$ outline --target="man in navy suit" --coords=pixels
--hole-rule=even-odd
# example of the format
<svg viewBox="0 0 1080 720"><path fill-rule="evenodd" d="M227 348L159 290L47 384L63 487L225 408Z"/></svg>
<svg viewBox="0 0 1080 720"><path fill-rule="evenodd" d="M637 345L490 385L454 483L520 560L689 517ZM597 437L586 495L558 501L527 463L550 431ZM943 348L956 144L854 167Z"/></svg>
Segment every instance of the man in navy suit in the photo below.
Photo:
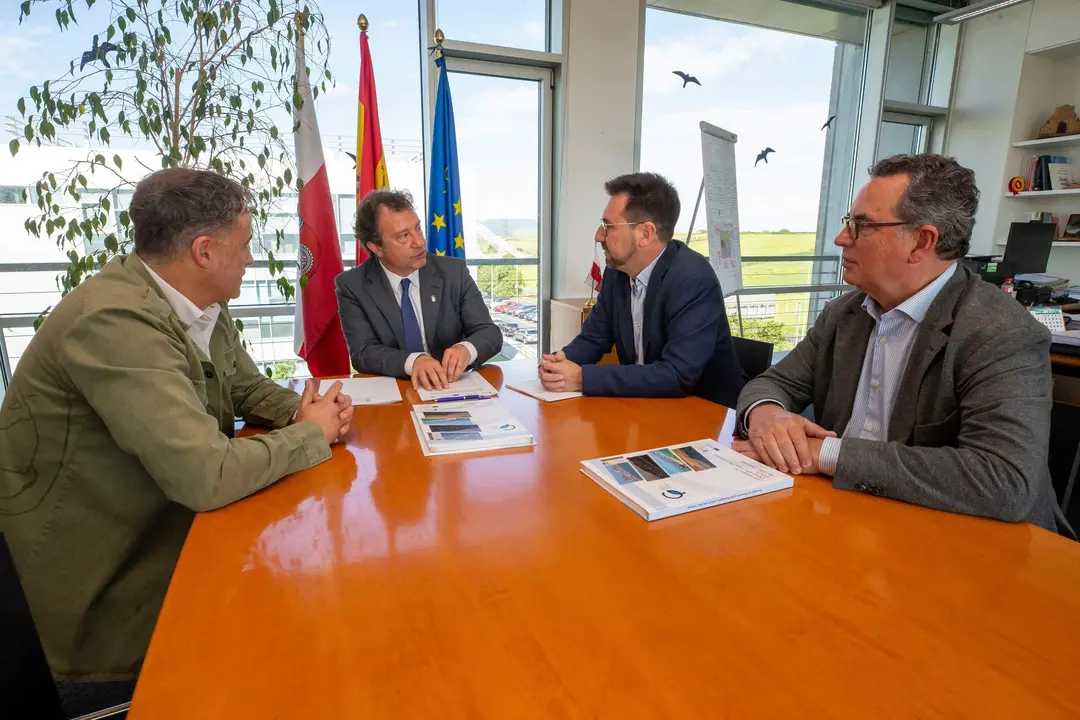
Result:
<svg viewBox="0 0 1080 720"><path fill-rule="evenodd" d="M579 391L592 396L680 397L692 394L734 408L746 378L735 354L719 282L707 259L672 238L681 207L676 189L663 177L654 173L634 173L611 179L604 186L610 197L594 239L603 247L608 268L603 275L599 297L577 337L558 353L544 356L538 375L548 391ZM614 345L620 365L596 364Z"/></svg>

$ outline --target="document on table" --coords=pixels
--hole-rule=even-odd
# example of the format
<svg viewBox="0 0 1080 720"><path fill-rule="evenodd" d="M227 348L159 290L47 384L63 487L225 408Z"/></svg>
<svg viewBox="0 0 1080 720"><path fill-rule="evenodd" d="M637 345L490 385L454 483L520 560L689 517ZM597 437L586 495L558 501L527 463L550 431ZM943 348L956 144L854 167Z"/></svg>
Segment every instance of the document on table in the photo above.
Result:
<svg viewBox="0 0 1080 720"><path fill-rule="evenodd" d="M375 377L371 378L325 379L321 380L318 390L319 394L325 394L334 383L340 381L342 385L341 391L350 397L354 406L397 403L402 399L396 378L386 377Z"/></svg>
<svg viewBox="0 0 1080 720"><path fill-rule="evenodd" d="M1080 346L1080 330L1066 330L1060 331L1054 330L1052 333L1052 342L1073 346Z"/></svg>
<svg viewBox="0 0 1080 720"><path fill-rule="evenodd" d="M427 390L421 387L417 391L421 399L426 402L452 400L450 399L473 400L496 396L498 392L483 376L476 372L471 371L465 373L456 381L449 384L445 390Z"/></svg>
<svg viewBox="0 0 1080 720"><path fill-rule="evenodd" d="M507 387L522 393L536 398L545 402L555 402L567 399L582 397L582 392L553 392L545 390L542 383L539 379L534 379L510 384Z"/></svg>

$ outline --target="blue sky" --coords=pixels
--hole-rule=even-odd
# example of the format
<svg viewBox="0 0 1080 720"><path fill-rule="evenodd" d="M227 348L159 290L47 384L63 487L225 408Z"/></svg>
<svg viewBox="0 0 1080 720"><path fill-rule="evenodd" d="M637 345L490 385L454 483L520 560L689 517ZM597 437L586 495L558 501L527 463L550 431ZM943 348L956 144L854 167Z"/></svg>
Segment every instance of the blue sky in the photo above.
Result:
<svg viewBox="0 0 1080 720"><path fill-rule="evenodd" d="M699 120L705 120L736 133L742 230L815 230L825 133L819 130L827 115L835 42L651 10L647 11L641 168L666 173L679 188L685 210L681 226L687 225L701 177ZM356 17L359 7L368 17L384 139L421 140L420 97L420 46L417 4L406 0L321 0L320 5L333 39L330 66L338 84L316 104L323 135L351 135L355 132L358 61ZM536 183L521 179L535 176L536 91L528 82L451 75L467 204L481 217L527 217L535 206ZM61 35L50 10L39 9L19 28L17 3L0 13L0 116L17 115L16 101L31 85L60 75L103 26L108 3L99 2L92 11L78 13L82 26ZM440 23L448 38L543 49L543 0L439 0ZM671 70L682 69L698 77L703 85L682 88ZM766 144L776 149L768 165L753 166L754 157Z"/></svg>

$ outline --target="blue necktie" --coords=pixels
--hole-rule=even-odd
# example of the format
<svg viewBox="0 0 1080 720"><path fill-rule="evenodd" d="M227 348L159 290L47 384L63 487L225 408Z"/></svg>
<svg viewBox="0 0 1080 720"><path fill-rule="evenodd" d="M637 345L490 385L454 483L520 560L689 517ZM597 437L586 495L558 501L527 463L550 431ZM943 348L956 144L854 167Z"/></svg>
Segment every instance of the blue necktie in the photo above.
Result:
<svg viewBox="0 0 1080 720"><path fill-rule="evenodd" d="M402 319L405 338L405 350L410 353L419 352L424 352L423 338L409 292L411 281L407 278L401 280L402 295L401 300Z"/></svg>

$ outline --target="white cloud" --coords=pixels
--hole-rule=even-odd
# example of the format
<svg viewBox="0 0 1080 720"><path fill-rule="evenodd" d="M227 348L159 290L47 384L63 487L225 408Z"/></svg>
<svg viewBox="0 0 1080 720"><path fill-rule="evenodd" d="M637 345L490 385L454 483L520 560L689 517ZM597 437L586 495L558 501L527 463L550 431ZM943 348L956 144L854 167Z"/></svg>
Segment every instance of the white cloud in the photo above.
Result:
<svg viewBox="0 0 1080 720"><path fill-rule="evenodd" d="M10 79L27 80L37 77L33 71L36 63L35 58L37 54L38 43L22 35L8 34L0 34L0 74Z"/></svg>
<svg viewBox="0 0 1080 720"><path fill-rule="evenodd" d="M666 41L646 46L645 53L643 87L645 93L673 93L682 90L682 80L671 73L678 69L699 79L703 87L687 86L686 92L698 92L715 90L720 79L734 75L751 63L780 60L797 52L803 39L796 36L773 32L756 32L739 36L707 35L694 36L678 41Z"/></svg>

